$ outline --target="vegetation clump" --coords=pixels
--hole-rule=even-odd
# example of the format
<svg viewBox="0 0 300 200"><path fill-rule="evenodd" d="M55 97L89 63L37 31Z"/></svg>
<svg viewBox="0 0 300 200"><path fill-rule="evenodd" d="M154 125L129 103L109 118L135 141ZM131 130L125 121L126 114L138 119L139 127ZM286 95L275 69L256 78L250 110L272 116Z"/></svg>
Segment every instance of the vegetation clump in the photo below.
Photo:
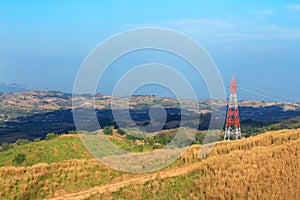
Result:
<svg viewBox="0 0 300 200"><path fill-rule="evenodd" d="M2 151L5 151L14 147L13 146L12 144L5 143L4 142L1 146Z"/></svg>
<svg viewBox="0 0 300 200"><path fill-rule="evenodd" d="M19 139L14 143L19 146L28 144L31 142L27 139Z"/></svg>
<svg viewBox="0 0 300 200"><path fill-rule="evenodd" d="M13 160L13 162L14 162L18 165L22 164L26 159L26 155L22 153L18 153L20 154L17 154Z"/></svg>
<svg viewBox="0 0 300 200"><path fill-rule="evenodd" d="M106 135L113 135L114 126L105 126L103 129L103 133Z"/></svg>
<svg viewBox="0 0 300 200"><path fill-rule="evenodd" d="M54 133L48 133L45 139L46 140L51 140L55 138L56 137L58 136Z"/></svg>

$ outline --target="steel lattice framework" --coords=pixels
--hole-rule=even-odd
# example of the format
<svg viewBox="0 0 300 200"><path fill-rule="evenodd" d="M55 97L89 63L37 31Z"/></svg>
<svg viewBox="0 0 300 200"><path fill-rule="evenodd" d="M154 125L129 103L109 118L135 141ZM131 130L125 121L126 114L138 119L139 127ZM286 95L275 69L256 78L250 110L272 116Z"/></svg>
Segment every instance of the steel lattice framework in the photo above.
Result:
<svg viewBox="0 0 300 200"><path fill-rule="evenodd" d="M237 83L233 75L230 89L230 96L228 105L228 109L227 113L225 131L224 140L230 140L235 138L236 139L241 139L240 119L239 114L238 108L237 93L236 94L237 88Z"/></svg>

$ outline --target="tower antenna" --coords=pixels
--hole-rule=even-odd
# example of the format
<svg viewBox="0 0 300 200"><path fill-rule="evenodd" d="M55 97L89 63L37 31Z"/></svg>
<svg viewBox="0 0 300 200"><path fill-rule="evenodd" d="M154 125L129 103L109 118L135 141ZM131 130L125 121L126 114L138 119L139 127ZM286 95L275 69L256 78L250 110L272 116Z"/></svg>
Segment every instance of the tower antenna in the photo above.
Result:
<svg viewBox="0 0 300 200"><path fill-rule="evenodd" d="M241 139L240 119L239 114L238 108L237 93L236 94L237 88L237 83L233 75L230 89L230 96L228 104L228 109L226 119L226 124L225 131L224 140L230 140L235 138L236 139Z"/></svg>

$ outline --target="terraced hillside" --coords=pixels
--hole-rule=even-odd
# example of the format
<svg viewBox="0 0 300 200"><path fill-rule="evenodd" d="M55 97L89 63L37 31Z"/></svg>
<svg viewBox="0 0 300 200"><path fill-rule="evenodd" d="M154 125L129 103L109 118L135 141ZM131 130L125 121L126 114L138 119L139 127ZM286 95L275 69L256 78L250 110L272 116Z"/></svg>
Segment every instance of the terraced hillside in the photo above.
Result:
<svg viewBox="0 0 300 200"><path fill-rule="evenodd" d="M212 151L203 159L199 158L200 145L195 145L189 148L184 155L169 167L157 172L141 174L130 174L110 169L92 158L83 151L70 151L70 147L78 144L79 138L72 135L68 137L64 136L48 141L38 142L41 148L50 148L53 144L62 154L64 158L48 160L48 163L41 163L28 166L14 167L8 162L1 162L4 166L0 168L0 199L40 199L44 198L67 199L171 199L297 199L300 194L300 177L299 172L300 162L299 158L300 148L300 129L295 130L286 130L270 132L238 141L230 142L217 142ZM31 153L37 154L35 142L22 146L24 154ZM76 154L81 155L81 159L73 159ZM9 156L2 151L0 158ZM60 154L53 153L54 157L60 157ZM67 140L71 143L66 144Z"/></svg>

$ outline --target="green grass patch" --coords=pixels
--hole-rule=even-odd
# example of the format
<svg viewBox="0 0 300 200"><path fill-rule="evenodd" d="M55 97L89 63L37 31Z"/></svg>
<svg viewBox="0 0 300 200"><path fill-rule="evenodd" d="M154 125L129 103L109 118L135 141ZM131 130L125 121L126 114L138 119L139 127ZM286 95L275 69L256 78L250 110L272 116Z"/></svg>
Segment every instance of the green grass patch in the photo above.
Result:
<svg viewBox="0 0 300 200"><path fill-rule="evenodd" d="M65 135L53 139L48 141L31 142L31 143L19 146L15 146L13 149L9 149L5 151L0 152L0 166L18 166L17 162L13 162L14 159L18 154L22 154L26 155L26 159L19 165L24 166L29 166L34 165L40 163L48 163L59 162L71 159L91 159L92 157L86 149L82 143L79 137L75 135Z"/></svg>

